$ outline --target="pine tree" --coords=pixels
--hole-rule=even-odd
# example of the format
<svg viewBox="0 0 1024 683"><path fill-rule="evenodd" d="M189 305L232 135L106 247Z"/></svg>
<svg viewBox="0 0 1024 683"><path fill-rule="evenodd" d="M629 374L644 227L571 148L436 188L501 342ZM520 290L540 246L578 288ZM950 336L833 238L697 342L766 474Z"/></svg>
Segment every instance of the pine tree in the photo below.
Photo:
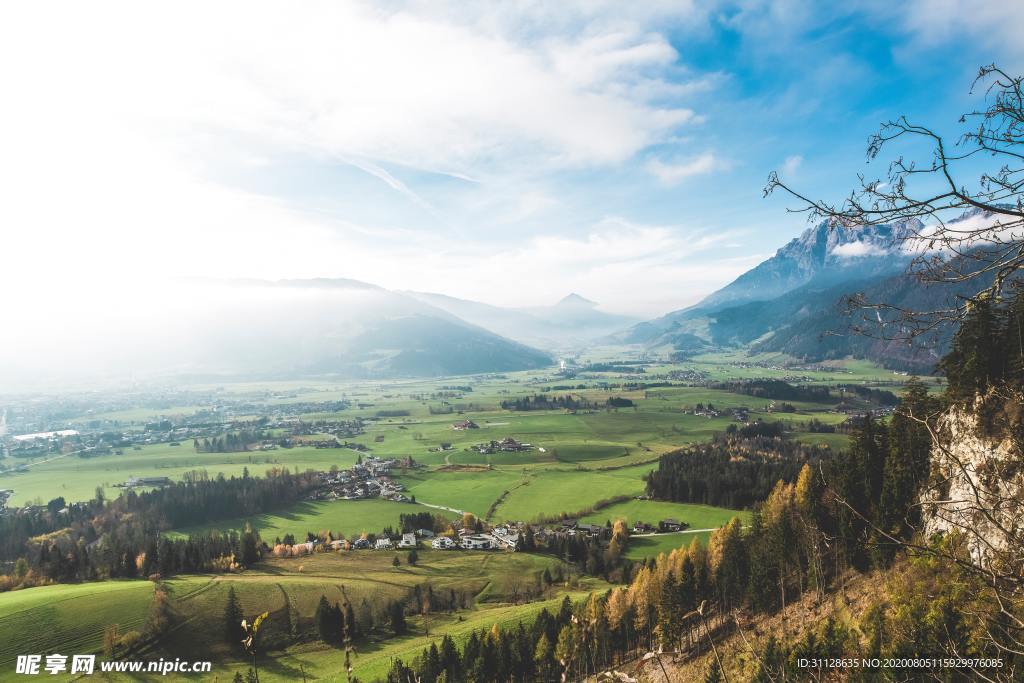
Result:
<svg viewBox="0 0 1024 683"><path fill-rule="evenodd" d="M334 635L332 625L332 608L326 597L322 595L318 603L314 618L316 624L318 637L322 642L330 644L334 642Z"/></svg>
<svg viewBox="0 0 1024 683"><path fill-rule="evenodd" d="M344 614L345 636L347 640L354 641L358 639L360 635L353 608L351 603L346 603L344 609Z"/></svg>
<svg viewBox="0 0 1024 683"><path fill-rule="evenodd" d="M391 601L388 608L388 615L391 629L395 635L402 635L407 631L407 627L403 605L397 601Z"/></svg>
<svg viewBox="0 0 1024 683"><path fill-rule="evenodd" d="M241 556L240 560L243 567L249 567L256 563L260 558L259 544L257 536L251 527L247 527L242 536L241 543Z"/></svg>
<svg viewBox="0 0 1024 683"><path fill-rule="evenodd" d="M876 521L877 526L896 538L906 539L913 534L920 517L920 508L915 504L929 473L932 438L926 421L937 409L937 402L929 396L927 388L914 376L906 383L901 405L894 413L889 424L888 452L884 466L883 481L877 508ZM878 556L883 564L887 564L897 550L896 545L883 540L878 547Z"/></svg>
<svg viewBox="0 0 1024 683"><path fill-rule="evenodd" d="M239 645L243 638L243 632L241 626L243 615L242 609L233 586L229 588L224 614L225 641L228 645L233 647Z"/></svg>

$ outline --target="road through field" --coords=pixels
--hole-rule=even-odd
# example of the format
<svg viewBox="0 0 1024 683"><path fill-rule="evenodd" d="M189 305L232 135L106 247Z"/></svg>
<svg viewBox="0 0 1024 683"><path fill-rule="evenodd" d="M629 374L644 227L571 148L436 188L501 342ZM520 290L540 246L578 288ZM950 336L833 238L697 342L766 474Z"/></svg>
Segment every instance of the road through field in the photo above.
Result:
<svg viewBox="0 0 1024 683"><path fill-rule="evenodd" d="M439 509L451 512L461 515L465 514L463 510L461 510L441 505L427 503L417 500L416 502L421 505L431 508L435 509Z"/></svg>

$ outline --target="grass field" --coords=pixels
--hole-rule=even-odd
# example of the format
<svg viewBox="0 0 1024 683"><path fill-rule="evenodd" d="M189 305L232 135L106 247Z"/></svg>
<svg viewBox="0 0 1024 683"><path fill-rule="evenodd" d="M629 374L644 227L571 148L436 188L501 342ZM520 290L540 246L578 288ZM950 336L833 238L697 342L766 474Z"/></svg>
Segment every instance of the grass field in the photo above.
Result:
<svg viewBox="0 0 1024 683"><path fill-rule="evenodd" d="M602 524L609 520L624 519L631 524L640 521L656 526L659 520L672 518L689 524L691 529L712 529L722 526L736 516L748 517L749 513L742 511L703 505L646 500L631 500L615 504L582 518L581 521L596 524Z"/></svg>
<svg viewBox="0 0 1024 683"><path fill-rule="evenodd" d="M445 515L444 511L434 510L414 503L400 503L378 499L365 500L304 501L283 511L246 518L236 518L175 530L174 535L183 536L211 531L243 530L248 522L268 544L289 533L302 540L307 532L331 531L336 534L340 532L346 538L358 537L362 532L379 533L386 527L399 529L399 515L426 512Z"/></svg>
<svg viewBox="0 0 1024 683"><path fill-rule="evenodd" d="M261 476L265 470L274 467L289 467L292 471L327 470L335 463L342 468L352 466L359 454L348 449L321 449L302 447L262 452L234 453L196 453L189 442L177 446L161 445L144 446L139 450L125 449L122 455L105 455L88 458L70 455L30 466L26 472L0 474L0 488L15 489L11 504L22 505L38 500L43 503L61 495L69 502L93 499L97 487L103 488L107 498L117 497L121 490L115 486L131 477L167 477L178 479L186 472L205 469L212 478L221 472L228 476L240 476L247 467L253 476Z"/></svg>
<svg viewBox="0 0 1024 683"><path fill-rule="evenodd" d="M17 655L58 651L63 654L95 652L101 647L104 627L117 622L125 630L141 628L152 599L153 584L143 581L109 581L75 585L57 585L0 594L0 664L3 678L11 672Z"/></svg>
<svg viewBox="0 0 1024 683"><path fill-rule="evenodd" d="M224 642L223 612L229 589L233 587L246 615L269 611L263 632L267 654L261 660L261 681L290 681L305 673L330 681L341 675L343 659L339 651L315 642L286 646L284 633L295 633L304 641L315 641L314 611L321 595L333 602L348 599L355 606L406 597L415 586L429 583L437 592L453 588L477 596L473 605L454 614L410 617L410 634L396 639L384 631L358 643L354 666L356 675L367 682L383 678L394 656L411 657L445 632L460 641L473 630L532 619L543 606L554 610L564 594L581 599L587 591L607 588L602 582L589 578L573 590L558 590L541 600L523 604L510 604L510 587L559 563L555 558L524 554L421 551L418 566L392 567L394 553L373 551L323 554L287 560L272 560L242 574L181 576L166 581L174 616L169 632L141 658L151 660L161 656L214 660L214 672L204 680L230 680L235 670L245 670L248 664L239 650ZM54 652L83 654L99 652L105 627L118 623L121 632L142 629L152 601L154 583L140 580L40 587L0 595L0 671L11 671L17 654ZM159 680L143 677L131 680ZM104 680L129 680L113 677Z"/></svg>
<svg viewBox="0 0 1024 683"><path fill-rule="evenodd" d="M580 520L592 524L601 524L618 519L625 519L631 525L639 520L655 526L661 519L672 518L689 524L691 528L684 532L650 535L631 535L625 556L630 559L639 560L668 552L678 547L687 546L696 539L705 544L712 532L703 530L719 528L736 516L747 522L750 516L750 512L718 508L712 506L644 500L630 500L607 507L584 517Z"/></svg>
<svg viewBox="0 0 1024 683"><path fill-rule="evenodd" d="M498 505L495 517L496 521L521 520L532 520L541 515L573 514L589 507L602 500L621 495L638 495L644 491L643 477L653 466L642 465L608 471L570 470L543 470L532 473Z"/></svg>
<svg viewBox="0 0 1024 683"><path fill-rule="evenodd" d="M688 547L695 540L706 545L712 533L711 531L684 532L631 537L625 553L626 558L636 561L641 561L648 558L654 558L663 553L668 553L680 547Z"/></svg>

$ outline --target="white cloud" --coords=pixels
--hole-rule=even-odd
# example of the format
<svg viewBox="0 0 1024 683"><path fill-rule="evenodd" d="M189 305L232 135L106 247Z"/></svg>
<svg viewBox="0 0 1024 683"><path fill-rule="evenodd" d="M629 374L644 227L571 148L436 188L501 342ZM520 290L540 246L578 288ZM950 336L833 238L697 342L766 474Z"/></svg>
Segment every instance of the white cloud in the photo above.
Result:
<svg viewBox="0 0 1024 683"><path fill-rule="evenodd" d="M704 16L687 3L656 3L627 10L618 2L547 5L518 15L512 2L475 16L462 4L410 3L385 11L363 3L179 3L157 6L124 1L48 6L9 3L0 8L0 61L20 66L5 73L5 106L0 109L0 214L6 255L0 286L21 294L8 304L8 313L39 322L88 300L87 293L124 289L123 310L151 304L146 283L184 276L281 278L346 276L395 288L428 288L512 305L539 303L582 287L613 309L659 313L713 288L739 267L686 261L720 243L721 236L681 227L638 226L618 218L596 223L585 217L570 228L544 221L552 211L572 212L558 174L622 168L654 145L674 144L702 116L682 100L715 84L716 75L690 74L660 30ZM352 220L346 206L325 208L228 182L215 173L224 164L284 175L280 159L351 164L393 191L394 202L439 227L436 231L381 206L369 219ZM648 169L667 184L726 166L710 151L691 160L650 162ZM423 170L460 179L456 211L417 181ZM529 234L514 234L520 221L534 221ZM635 291L652 292L639 303Z"/></svg>
<svg viewBox="0 0 1024 683"><path fill-rule="evenodd" d="M647 170L659 180L663 185L675 185L687 178L726 169L730 166L711 152L706 152L696 157L679 163L667 163L657 159L650 160L646 166Z"/></svg>
<svg viewBox="0 0 1024 683"><path fill-rule="evenodd" d="M1002 66L1012 69L1018 69L1024 65L1024 47L1020 39L1020 28L1024 23L1024 2L992 2L988 0L913 0L901 5L903 24L913 34L915 46L935 47L941 45L946 49L956 49L955 43L951 48L943 44L950 40L970 42L984 47L989 54L997 53L1003 56Z"/></svg>
<svg viewBox="0 0 1024 683"><path fill-rule="evenodd" d="M793 176L801 166L804 160L801 155L790 155L784 161L782 167L782 172L784 176Z"/></svg>
<svg viewBox="0 0 1024 683"><path fill-rule="evenodd" d="M854 258L858 257L882 255L888 251L879 244L857 241L843 244L837 246L832 250L832 254L841 258Z"/></svg>
<svg viewBox="0 0 1024 683"><path fill-rule="evenodd" d="M0 61L20 66L5 73L5 105L0 111L0 190L7 199L0 206L8 253L46 254L49 287L141 265L139 275L330 275L347 269L355 243L370 253L365 229L210 180L211 170L226 162L265 169L280 157L338 161L358 167L426 212L437 211L434 199L394 169L425 169L471 182L472 204L501 206L508 213L493 216L495 223L522 221L557 206L560 199L539 180L528 187L521 179L563 169L620 165L650 145L670 139L698 115L676 101L679 78L663 79L680 57L664 37L644 27L652 19L686 20L692 10L659 3L641 13L619 11L617 3L542 8L556 28L520 22L522 16L505 7L477 15L428 3L412 3L386 10L355 2L176 4L156 6L124 1L42 7L32 3L6 3L0 11ZM3 278L16 283L38 278L38 264L27 262L4 269ZM408 229L408 224L390 224L383 209L381 226L390 231ZM225 137L239 142L225 153ZM284 253L296 260L282 266Z"/></svg>

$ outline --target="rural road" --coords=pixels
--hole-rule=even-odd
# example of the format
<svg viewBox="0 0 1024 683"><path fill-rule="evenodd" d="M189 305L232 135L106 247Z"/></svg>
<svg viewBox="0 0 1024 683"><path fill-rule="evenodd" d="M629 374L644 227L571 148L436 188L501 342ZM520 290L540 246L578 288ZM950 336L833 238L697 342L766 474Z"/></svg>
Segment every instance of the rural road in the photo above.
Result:
<svg viewBox="0 0 1024 683"><path fill-rule="evenodd" d="M656 532L641 534L630 534L630 538L638 538L658 536L678 534L684 535L685 534L689 534L715 531L719 528L690 529L673 532Z"/></svg>
<svg viewBox="0 0 1024 683"><path fill-rule="evenodd" d="M416 502L421 505L431 508L435 509L439 509L451 512L462 515L465 511L445 506L432 504L417 500Z"/></svg>
<svg viewBox="0 0 1024 683"><path fill-rule="evenodd" d="M80 453L84 451L84 449L80 449L80 450L68 452L68 453L41 460L23 464L24 467L27 468L40 464L46 463Z"/></svg>

